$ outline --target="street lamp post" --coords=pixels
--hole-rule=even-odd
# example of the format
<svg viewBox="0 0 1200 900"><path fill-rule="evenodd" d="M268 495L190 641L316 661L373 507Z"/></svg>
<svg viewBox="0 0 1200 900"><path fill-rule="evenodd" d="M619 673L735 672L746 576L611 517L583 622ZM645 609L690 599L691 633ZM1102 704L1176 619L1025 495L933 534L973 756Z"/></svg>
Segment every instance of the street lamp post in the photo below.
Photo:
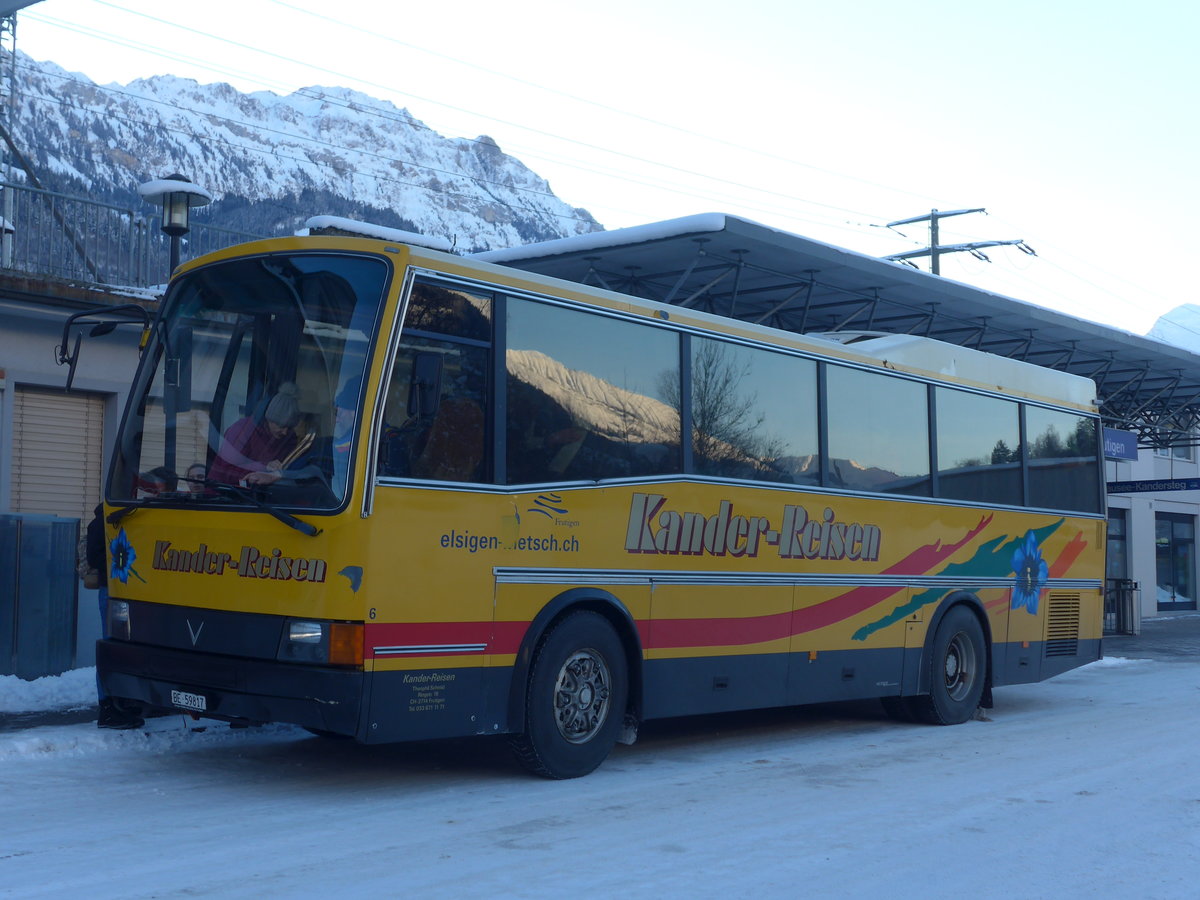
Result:
<svg viewBox="0 0 1200 900"><path fill-rule="evenodd" d="M206 205L212 201L212 195L205 189L193 183L184 175L173 174L160 179L144 183L138 187L139 194L148 202L162 204L162 222L161 229L170 239L170 273L174 272L180 261L180 244L182 236L189 232L189 209Z"/></svg>

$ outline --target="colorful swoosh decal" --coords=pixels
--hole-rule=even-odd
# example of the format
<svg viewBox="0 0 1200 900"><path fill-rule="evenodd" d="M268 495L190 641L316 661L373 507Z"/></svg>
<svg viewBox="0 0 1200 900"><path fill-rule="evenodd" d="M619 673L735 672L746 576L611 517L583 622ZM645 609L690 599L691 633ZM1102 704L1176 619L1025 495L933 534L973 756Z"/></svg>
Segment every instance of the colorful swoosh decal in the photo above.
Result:
<svg viewBox="0 0 1200 900"><path fill-rule="evenodd" d="M904 588L896 586L857 587L845 593L802 610L757 617L737 617L700 619L655 620L652 625L652 639L647 648L660 649L710 645L714 634L720 634L722 646L737 643L757 643L791 636L834 624L873 606ZM955 554L985 530L994 517L986 515L958 541L946 545L940 541L921 547L883 571L884 575L925 575L933 566Z"/></svg>
<svg viewBox="0 0 1200 900"><path fill-rule="evenodd" d="M1014 550L1026 541L1023 535L1013 538L1000 537L982 544L972 558L963 562L949 565L935 574L969 579L973 577L1003 577L1011 573L1011 561ZM853 634L852 639L863 640L880 629L906 618L924 606L937 602L945 593L944 589L935 588L913 595L909 602L896 608L880 619L862 627ZM1054 523L1032 531L1039 545L1062 526L1066 519L1061 519ZM1084 541L1061 571L1065 571L1086 545Z"/></svg>

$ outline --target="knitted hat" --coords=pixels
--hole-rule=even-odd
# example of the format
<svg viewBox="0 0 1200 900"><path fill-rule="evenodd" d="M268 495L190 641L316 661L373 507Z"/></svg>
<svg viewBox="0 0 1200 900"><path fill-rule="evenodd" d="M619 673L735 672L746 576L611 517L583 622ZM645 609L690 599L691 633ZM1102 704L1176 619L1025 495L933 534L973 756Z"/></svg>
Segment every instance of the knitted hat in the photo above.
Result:
<svg viewBox="0 0 1200 900"><path fill-rule="evenodd" d="M295 426L300 419L300 411L297 398L298 390L294 383L287 382L280 385L279 390L266 407L264 418L269 421L288 428Z"/></svg>

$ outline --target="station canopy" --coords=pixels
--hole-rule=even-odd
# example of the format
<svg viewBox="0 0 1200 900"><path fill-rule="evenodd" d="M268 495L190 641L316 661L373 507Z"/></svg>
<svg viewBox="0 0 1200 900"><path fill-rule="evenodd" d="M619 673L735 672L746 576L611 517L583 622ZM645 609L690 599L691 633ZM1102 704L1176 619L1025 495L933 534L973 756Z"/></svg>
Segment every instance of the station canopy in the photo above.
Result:
<svg viewBox="0 0 1200 900"><path fill-rule="evenodd" d="M1097 401L1105 425L1138 433L1140 445L1161 447L1194 443L1193 433L1200 422L1200 357L1188 350L924 272L897 262L876 258L725 214L705 214L476 254L481 260L800 333L857 331L916 334L1092 378L1097 386Z"/></svg>

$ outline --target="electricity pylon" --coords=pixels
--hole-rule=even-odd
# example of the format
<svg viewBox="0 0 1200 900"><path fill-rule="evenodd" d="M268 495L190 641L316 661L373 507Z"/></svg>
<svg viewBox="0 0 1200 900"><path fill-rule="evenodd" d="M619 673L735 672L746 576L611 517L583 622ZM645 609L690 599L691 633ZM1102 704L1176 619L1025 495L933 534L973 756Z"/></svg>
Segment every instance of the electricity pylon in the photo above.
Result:
<svg viewBox="0 0 1200 900"><path fill-rule="evenodd" d="M934 209L928 214L886 223L888 228L912 223L929 221L930 240L929 247L885 256L887 260L907 262L911 259L926 256L930 256L930 270L932 274L940 275L940 254L956 252L969 252L975 257L984 261L992 261L982 252L982 248L998 246L1015 246L1027 255L1036 256L1036 252L1021 239L980 241L948 245L940 245L938 224L940 219L953 216L977 213L987 213L985 208L976 208L948 211L941 211Z"/></svg>

